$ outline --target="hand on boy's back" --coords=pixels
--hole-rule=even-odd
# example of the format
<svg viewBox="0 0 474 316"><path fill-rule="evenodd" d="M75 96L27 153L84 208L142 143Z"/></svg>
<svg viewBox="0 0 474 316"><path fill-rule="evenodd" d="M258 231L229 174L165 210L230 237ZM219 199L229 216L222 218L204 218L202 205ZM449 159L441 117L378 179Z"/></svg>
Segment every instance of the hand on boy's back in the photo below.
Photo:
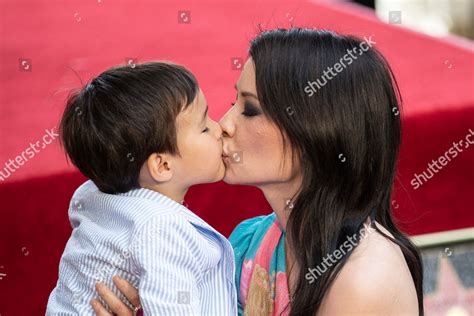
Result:
<svg viewBox="0 0 474 316"><path fill-rule="evenodd" d="M122 316L143 315L143 310L142 310L138 291L132 284L118 276L113 276L113 282L118 289L134 307L141 307L134 315L134 311L117 297L111 290L101 283L97 283L96 286L97 291L100 297L106 302L110 309L114 314L109 313L103 305L96 299L91 300L91 304L97 316L106 316L113 315Z"/></svg>

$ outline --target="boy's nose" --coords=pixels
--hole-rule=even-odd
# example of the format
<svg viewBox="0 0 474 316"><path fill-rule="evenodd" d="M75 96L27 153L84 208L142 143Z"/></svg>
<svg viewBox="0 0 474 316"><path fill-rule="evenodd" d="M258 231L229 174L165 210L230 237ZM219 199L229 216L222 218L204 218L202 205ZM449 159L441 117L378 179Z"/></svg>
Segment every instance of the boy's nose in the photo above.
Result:
<svg viewBox="0 0 474 316"><path fill-rule="evenodd" d="M223 134L222 136L225 137L232 137L234 128L232 126L231 120L229 116L229 111L225 116L221 118L222 119L218 122L222 130Z"/></svg>
<svg viewBox="0 0 474 316"><path fill-rule="evenodd" d="M215 121L216 129L216 138L219 140L221 140L223 132L221 126L216 122Z"/></svg>

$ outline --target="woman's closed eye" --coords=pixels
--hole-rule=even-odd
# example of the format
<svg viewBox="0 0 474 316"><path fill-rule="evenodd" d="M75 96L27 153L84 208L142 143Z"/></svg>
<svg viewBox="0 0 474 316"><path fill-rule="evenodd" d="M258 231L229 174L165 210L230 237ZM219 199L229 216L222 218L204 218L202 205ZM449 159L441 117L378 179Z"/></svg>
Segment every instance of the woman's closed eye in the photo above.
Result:
<svg viewBox="0 0 474 316"><path fill-rule="evenodd" d="M256 116L260 114L260 111L251 103L247 101L244 106L244 112L242 112L243 115L249 117Z"/></svg>
<svg viewBox="0 0 474 316"><path fill-rule="evenodd" d="M244 104L244 110L242 113L242 115L249 117L257 116L257 115L261 114L260 110L254 105L248 101L247 100ZM235 106L236 102L232 102L231 105L234 106Z"/></svg>

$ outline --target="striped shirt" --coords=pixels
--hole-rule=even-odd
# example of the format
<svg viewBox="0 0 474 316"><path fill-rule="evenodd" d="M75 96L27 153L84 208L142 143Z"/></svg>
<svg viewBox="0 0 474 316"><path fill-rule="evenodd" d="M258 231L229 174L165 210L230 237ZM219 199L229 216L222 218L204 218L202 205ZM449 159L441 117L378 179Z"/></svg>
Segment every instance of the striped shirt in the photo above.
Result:
<svg viewBox="0 0 474 316"><path fill-rule="evenodd" d="M94 286L96 281L101 281L110 288L125 302L125 299L112 283L112 276L118 275L127 280L139 289L141 302L145 315L214 315L218 316L237 315L236 289L234 276L235 266L233 250L228 240L187 208L164 195L144 188L134 189L126 193L108 194L102 192L89 180L79 187L73 195L69 210L69 216L73 231L67 243L59 265L59 279L49 298L46 315L95 315L89 303L91 299L98 296Z"/></svg>

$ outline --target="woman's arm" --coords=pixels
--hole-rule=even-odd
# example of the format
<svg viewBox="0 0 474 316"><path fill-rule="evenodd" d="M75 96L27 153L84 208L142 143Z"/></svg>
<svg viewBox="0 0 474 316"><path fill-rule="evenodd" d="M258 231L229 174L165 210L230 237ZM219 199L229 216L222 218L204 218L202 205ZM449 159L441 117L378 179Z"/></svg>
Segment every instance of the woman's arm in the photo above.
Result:
<svg viewBox="0 0 474 316"><path fill-rule="evenodd" d="M109 289L104 285L100 283L97 283L96 286L97 291L100 296L107 304L115 315L120 316L133 316L133 311L123 302ZM128 300L133 306L141 306L139 297L138 290L125 280L117 276L116 275L113 279L114 284L119 290ZM113 314L109 313L106 309L97 299L93 299L91 302L92 307L94 310L97 316L112 316Z"/></svg>

